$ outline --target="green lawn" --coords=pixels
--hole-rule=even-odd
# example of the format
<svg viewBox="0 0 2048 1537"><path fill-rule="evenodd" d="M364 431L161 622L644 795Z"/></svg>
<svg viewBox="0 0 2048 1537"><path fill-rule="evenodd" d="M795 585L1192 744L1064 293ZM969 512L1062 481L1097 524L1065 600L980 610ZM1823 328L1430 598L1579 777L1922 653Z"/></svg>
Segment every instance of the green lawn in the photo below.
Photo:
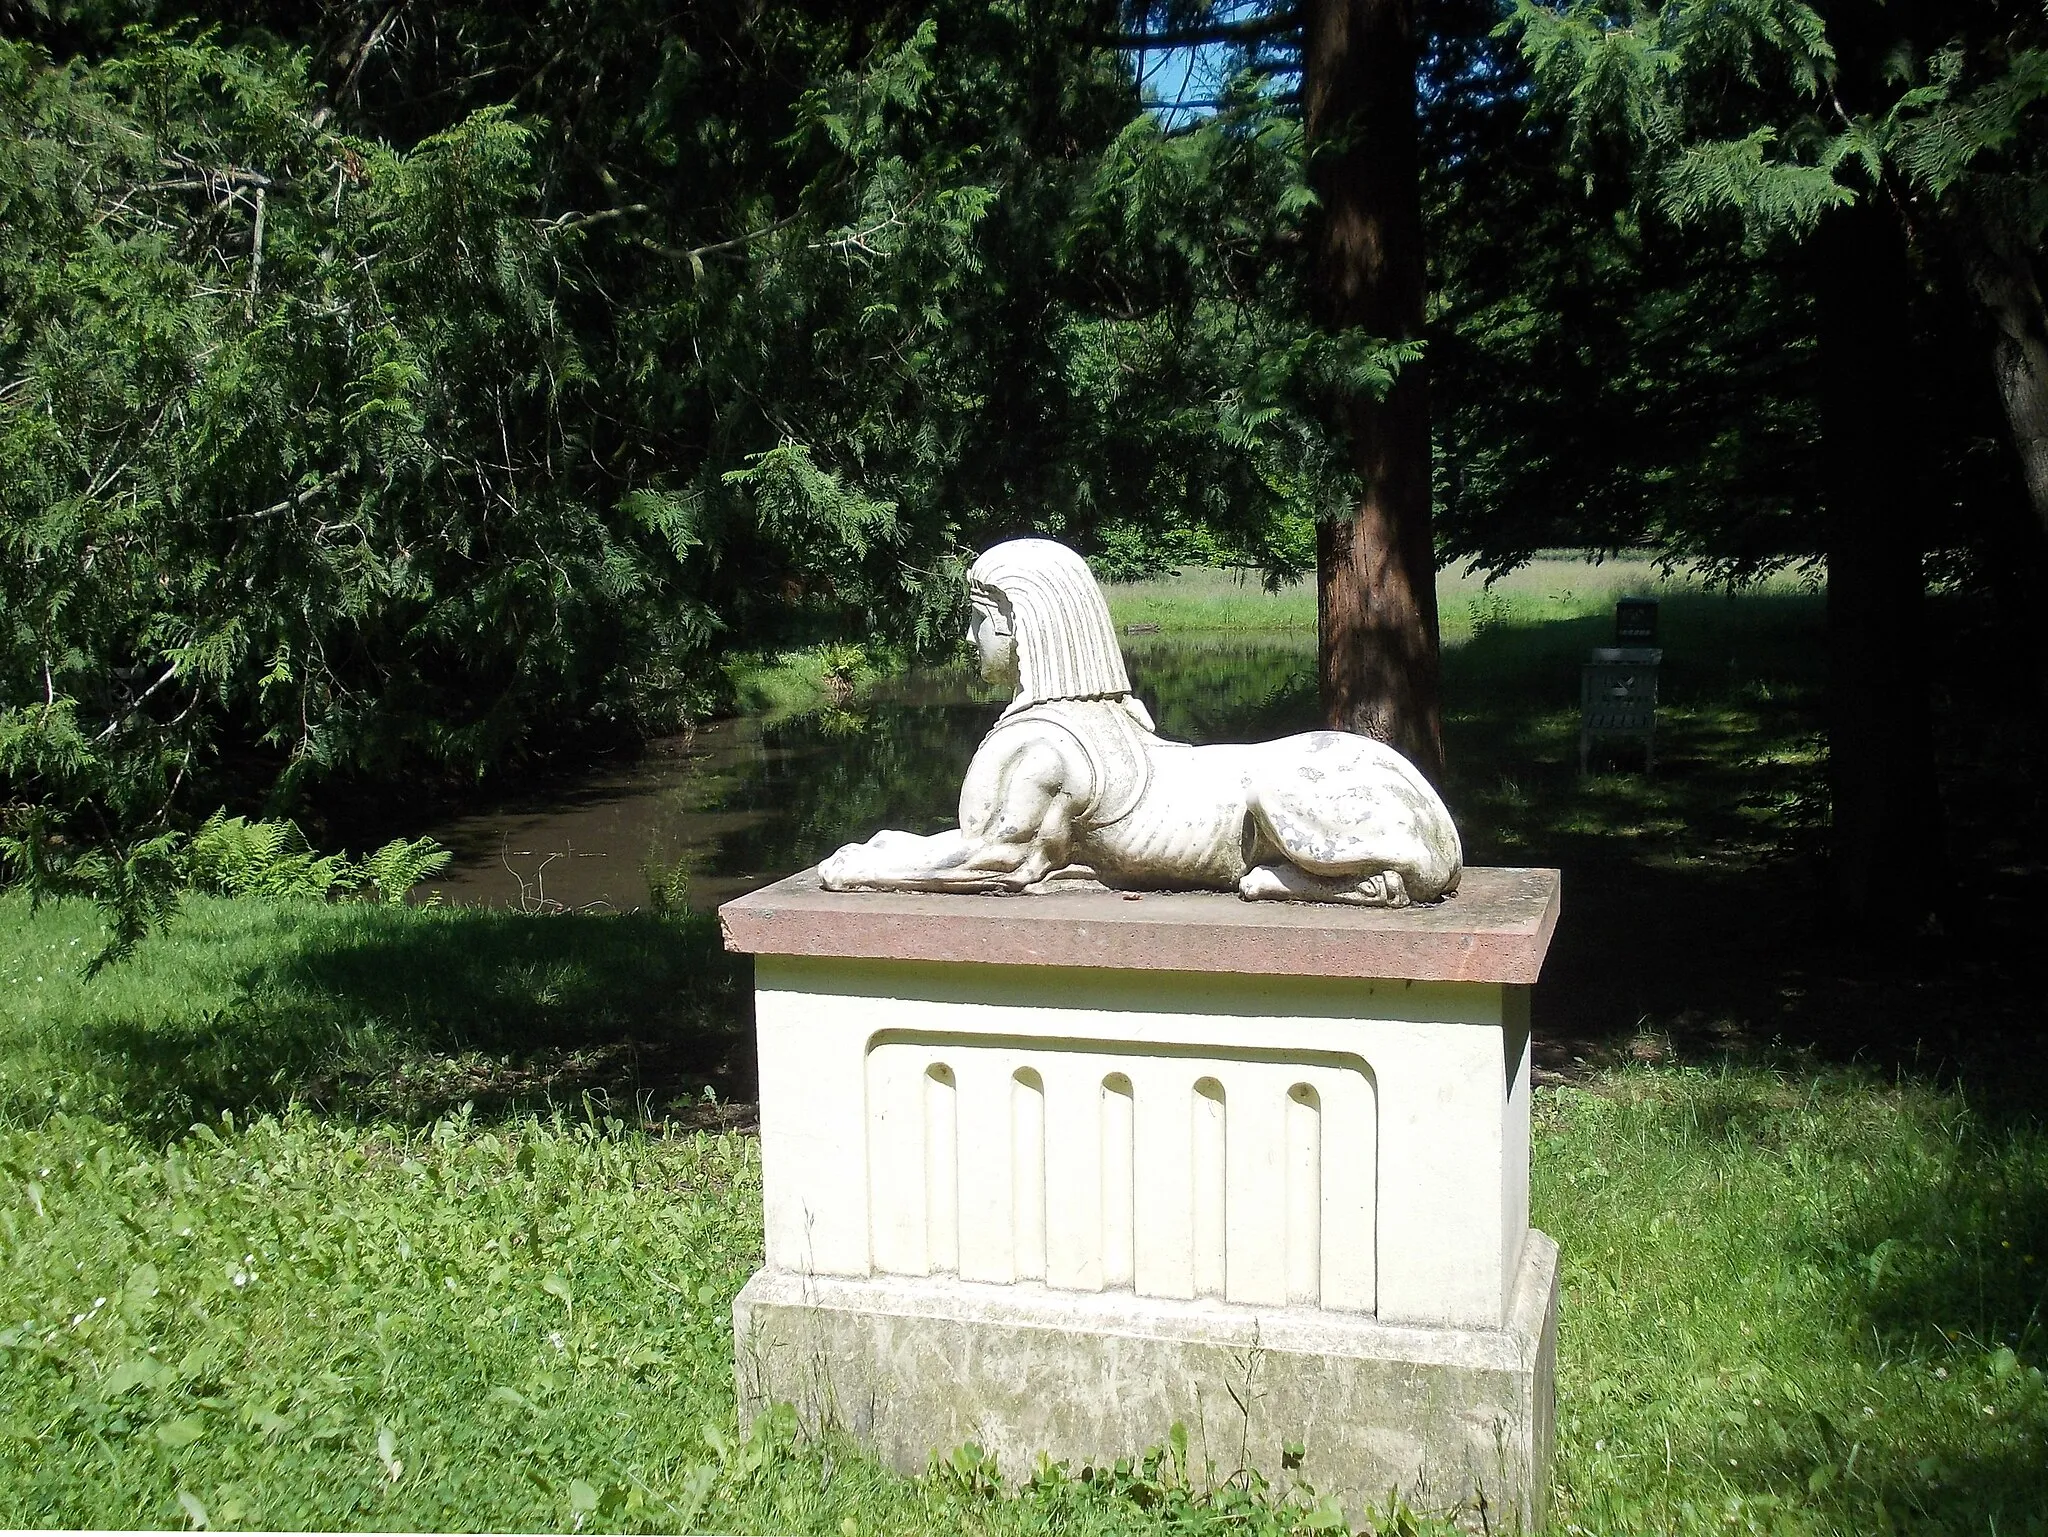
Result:
<svg viewBox="0 0 2048 1537"><path fill-rule="evenodd" d="M738 1107L750 1080L743 982L708 921L201 900L122 967L82 980L99 931L89 909L0 897L0 1525L300 1527L1072 1534L1319 1530L1312 1498L1283 1490L1251 1496L1166 1460L1085 1482L1005 1468L1005 1493L965 1458L920 1481L892 1477L844 1446L799 1444L780 1420L745 1438L733 1421L728 1303L759 1254L758 1158ZM1568 913L1539 993L1534 1216L1563 1246L1556 1526L1583 1533L2048 1533L2048 1137L2039 1114L2040 1007L2025 944L1987 907L1988 943L1940 962L1846 960L1819 943L1811 918L1817 599L1800 593L1667 595L1667 766L1578 779L1570 725L1575 657L1601 637L1607 594L1582 614L1551 590L1488 622L1446 659L1452 797L1477 860L1562 863ZM1276 722L1305 703L1283 657L1271 685Z"/></svg>
<svg viewBox="0 0 2048 1537"><path fill-rule="evenodd" d="M1438 584L1441 637L1445 646L1456 646L1487 630L1561 619L1610 618L1615 600L1626 595L1666 599L1704 593L1702 583L1684 574L1667 575L1652 560L1624 555L1597 563L1565 555L1539 558L1494 581L1455 567L1440 574ZM1156 625L1166 633L1193 631L1314 632L1318 620L1314 578L1268 592L1254 573L1232 569L1192 568L1171 577L1110 585L1104 589L1117 625ZM1807 591L1809 584L1797 573L1782 573L1749 590L1753 594L1780 595Z"/></svg>
<svg viewBox="0 0 2048 1537"><path fill-rule="evenodd" d="M2 908L0 977L45 980L10 994L4 1019L11 1127L0 1138L0 1522L11 1525L183 1525L194 1504L219 1526L704 1528L761 1531L1142 1531L1243 1524L1245 1513L1175 1498L1136 1473L1120 1487L1041 1484L1019 1500L992 1500L968 1477L896 1480L840 1448L792 1447L784 1426L743 1445L733 1425L727 1304L759 1253L758 1163L749 1136L644 1124L593 1096L555 1114L401 1120L295 1108L280 1116L217 1115L170 1139L129 1124L98 1033L110 1016L147 1011L192 1068L186 1102L212 1103L224 1079L196 1029L260 997L279 1019L276 972L332 978L331 947L360 941L361 911L199 903L189 926L147 944L110 1005L56 968L75 962L80 913ZM2048 1405L2039 1370L2048 1212L2048 1142L2036 1126L1981 1120L1958 1095L1840 1071L1637 1067L1538 1092L1535 1216L1563 1245L1559 1520L1584 1532L2035 1531L2048 1504ZM367 1059L353 1032L390 1029L359 996L332 1010L335 1079ZM425 912L381 920L471 931L486 949L499 922L542 934L561 921ZM536 1024L589 1003L569 977L538 1003L529 977L511 1002ZM627 991L663 973L653 950L608 957ZM35 1107L20 1079L32 1069L63 1083L76 1108ZM139 1105L163 1107L174 1072L155 1068ZM472 1063L472 1080L511 1073L502 1054Z"/></svg>

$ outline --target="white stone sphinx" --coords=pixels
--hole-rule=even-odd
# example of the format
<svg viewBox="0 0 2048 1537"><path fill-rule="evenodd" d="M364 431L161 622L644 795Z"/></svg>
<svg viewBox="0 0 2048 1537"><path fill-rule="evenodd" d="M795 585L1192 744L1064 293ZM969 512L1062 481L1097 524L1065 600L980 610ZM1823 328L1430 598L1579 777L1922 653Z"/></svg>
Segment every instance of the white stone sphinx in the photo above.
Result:
<svg viewBox="0 0 2048 1537"><path fill-rule="evenodd" d="M1106 605L1084 561L1052 540L1008 540L987 550L969 571L972 639L987 681L1016 686L1016 694L974 755L961 789L958 829L924 837L890 830L841 848L818 868L828 890L1018 892L1052 881L1092 877L1116 888L1237 890L1246 899L1308 901L1387 907L1434 901L1457 890L1462 864L1461 840L1446 807L1424 776L1395 748L1343 732L1315 731L1261 744L1196 746L1163 740L1131 688Z"/></svg>

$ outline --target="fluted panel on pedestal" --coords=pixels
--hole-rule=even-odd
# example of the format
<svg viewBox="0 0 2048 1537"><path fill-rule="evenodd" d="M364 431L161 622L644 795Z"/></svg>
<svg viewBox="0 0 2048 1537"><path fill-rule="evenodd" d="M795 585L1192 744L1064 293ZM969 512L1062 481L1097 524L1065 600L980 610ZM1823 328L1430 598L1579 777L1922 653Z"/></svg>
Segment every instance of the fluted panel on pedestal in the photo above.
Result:
<svg viewBox="0 0 2048 1537"><path fill-rule="evenodd" d="M1032 1283L1083 1293L1132 1287L1139 1295L1371 1312L1376 1305L1375 1213L1378 1106L1375 1076L1362 1058L1339 1053L1215 1052L1147 1043L889 1032L875 1036L866 1057L870 1264L878 1273Z"/></svg>

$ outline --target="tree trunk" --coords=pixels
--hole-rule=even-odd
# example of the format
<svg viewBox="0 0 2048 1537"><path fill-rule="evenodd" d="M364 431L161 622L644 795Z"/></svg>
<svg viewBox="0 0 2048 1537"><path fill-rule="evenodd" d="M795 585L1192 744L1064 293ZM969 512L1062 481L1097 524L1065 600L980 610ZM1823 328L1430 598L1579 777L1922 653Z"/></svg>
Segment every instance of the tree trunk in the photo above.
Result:
<svg viewBox="0 0 2048 1537"><path fill-rule="evenodd" d="M2005 239L1995 234L1970 240L1964 262L1972 290L1995 327L1992 356L1994 378L2022 469L2024 482L2035 518L2048 532L2048 316L2044 316L2043 297L2030 261Z"/></svg>
<svg viewBox="0 0 2048 1537"><path fill-rule="evenodd" d="M1364 490L1352 517L1318 525L1319 689L1327 725L1389 741L1434 780L1442 775L1438 631L1431 511L1431 440L1426 379L1421 365L1410 364L1383 401L1361 395L1347 410L1354 462ZM1377 339L1412 340L1422 337L1427 282L1420 191L1412 0L1303 0L1303 113L1311 181L1321 202L1314 248L1319 319L1332 330L1356 326Z"/></svg>
<svg viewBox="0 0 2048 1537"><path fill-rule="evenodd" d="M1829 914L1844 937L1879 943L1926 931L1945 904L1948 882L1944 831L1934 768L1922 559L1926 535L1920 513L1914 427L1905 391L1912 283L1900 228L1885 210L1868 202L1827 216L1811 247L1817 296L1828 623L1828 775L1832 801Z"/></svg>

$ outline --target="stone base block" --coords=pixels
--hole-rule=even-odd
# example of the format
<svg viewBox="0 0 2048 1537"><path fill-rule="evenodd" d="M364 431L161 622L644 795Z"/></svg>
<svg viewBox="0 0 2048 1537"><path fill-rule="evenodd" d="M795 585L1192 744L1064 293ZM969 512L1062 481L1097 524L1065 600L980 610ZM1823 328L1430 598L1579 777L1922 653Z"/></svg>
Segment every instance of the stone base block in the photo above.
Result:
<svg viewBox="0 0 2048 1537"><path fill-rule="evenodd" d="M845 1430L904 1473L924 1472L932 1455L972 1441L995 1455L1005 1477L1026 1475L1043 1452L1076 1472L1161 1445L1175 1421L1186 1425L1194 1474L1206 1465L1217 1479L1249 1466L1284 1488L1294 1476L1340 1498L1355 1523L1396 1491L1417 1512L1459 1515L1492 1531L1538 1528L1544 1516L1553 1438L1557 1251L1552 1239L1529 1232L1505 1328L1489 1329L1382 1323L1371 1317L1301 1308L1266 1308L920 1278L853 1279L758 1271L734 1302L737 1378L744 1422L772 1402L791 1401L808 1427ZM1298 1475L1282 1465L1286 1442L1307 1448Z"/></svg>

